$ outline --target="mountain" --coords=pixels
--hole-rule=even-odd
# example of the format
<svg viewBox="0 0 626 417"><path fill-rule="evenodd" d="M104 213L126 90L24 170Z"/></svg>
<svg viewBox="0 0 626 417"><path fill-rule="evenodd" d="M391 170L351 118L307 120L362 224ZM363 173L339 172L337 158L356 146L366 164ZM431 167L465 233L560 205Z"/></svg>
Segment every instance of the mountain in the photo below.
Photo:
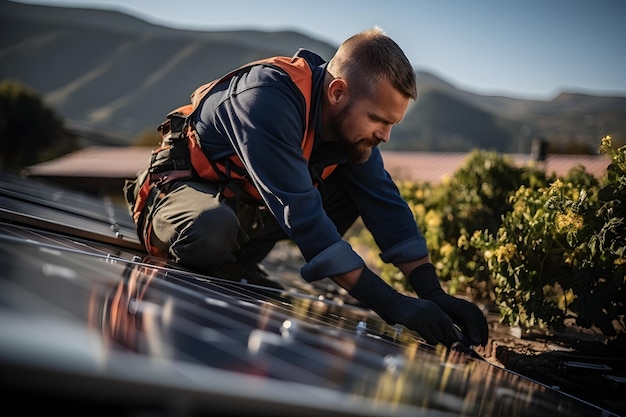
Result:
<svg viewBox="0 0 626 417"><path fill-rule="evenodd" d="M293 31L272 32L256 31L211 31L181 30L156 25L117 11L32 5L0 0L0 79L20 82L41 94L47 104L66 120L69 127L96 142L114 145L128 145L147 132L152 132L170 110L189 101L189 96L196 87L246 62L274 55L291 55L300 47L312 49L328 60L337 47ZM543 138L555 150L569 151L573 148L595 152L602 136L612 133L615 143L626 143L626 97L606 97L564 93L549 102L480 95L461 90L431 73L417 70L420 98L410 107L404 121L393 130L393 140L383 146L389 150L467 151L477 147L505 152L529 152L532 139Z"/></svg>

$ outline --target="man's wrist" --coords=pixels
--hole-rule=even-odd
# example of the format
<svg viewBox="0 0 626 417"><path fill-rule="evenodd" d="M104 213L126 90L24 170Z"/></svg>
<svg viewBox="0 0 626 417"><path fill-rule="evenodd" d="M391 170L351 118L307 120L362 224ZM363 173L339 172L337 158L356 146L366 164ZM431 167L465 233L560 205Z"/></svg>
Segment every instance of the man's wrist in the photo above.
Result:
<svg viewBox="0 0 626 417"><path fill-rule="evenodd" d="M408 279L415 292L420 298L429 299L445 294L439 282L434 265L429 262L416 267L409 275Z"/></svg>
<svg viewBox="0 0 626 417"><path fill-rule="evenodd" d="M388 316L387 312L390 306L397 302L402 295L399 293L372 271L365 267L362 272L358 280L349 292L349 294L358 300L367 307L375 312L389 324L395 324L396 322Z"/></svg>

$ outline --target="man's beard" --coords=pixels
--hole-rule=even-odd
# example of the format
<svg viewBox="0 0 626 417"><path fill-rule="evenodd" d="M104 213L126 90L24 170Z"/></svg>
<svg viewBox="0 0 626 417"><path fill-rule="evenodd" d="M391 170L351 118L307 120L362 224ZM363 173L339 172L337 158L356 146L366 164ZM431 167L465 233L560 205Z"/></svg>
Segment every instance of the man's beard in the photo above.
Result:
<svg viewBox="0 0 626 417"><path fill-rule="evenodd" d="M360 164L365 162L370 158L372 151L372 147L368 144L366 139L361 139L356 142L352 142L348 136L344 133L343 126L343 122L348 117L352 107L350 102L331 120L330 127L331 133L337 140L347 158L348 162Z"/></svg>

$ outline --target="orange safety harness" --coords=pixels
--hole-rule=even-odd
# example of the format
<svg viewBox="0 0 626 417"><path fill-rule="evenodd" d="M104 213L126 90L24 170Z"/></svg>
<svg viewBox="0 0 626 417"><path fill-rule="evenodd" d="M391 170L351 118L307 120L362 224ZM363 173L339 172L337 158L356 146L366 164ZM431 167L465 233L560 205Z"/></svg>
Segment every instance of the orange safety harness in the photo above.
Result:
<svg viewBox="0 0 626 417"><path fill-rule="evenodd" d="M236 154L220 162L210 160L202 150L199 136L191 120L203 99L215 85L254 65L268 65L276 67L286 72L304 96L307 116L310 110L312 87L312 72L306 60L302 58L273 57L246 64L220 78L198 87L191 96L191 103L180 107L169 113L166 120L157 127L162 139L160 146L152 151L149 168L141 173L135 181L127 181L125 188L126 198L138 231L139 237L150 254L164 257L168 257L151 245L149 237L151 229L150 222L146 222L145 210L153 189L176 179L191 178L193 170L201 178L214 182L223 182L225 185L222 192L225 198L240 197L242 190L253 201L261 201L261 196L249 177L240 158ZM315 132L307 117L304 136L301 145L305 159L309 160L313 146ZM337 166L332 165L324 168L319 179L327 178Z"/></svg>

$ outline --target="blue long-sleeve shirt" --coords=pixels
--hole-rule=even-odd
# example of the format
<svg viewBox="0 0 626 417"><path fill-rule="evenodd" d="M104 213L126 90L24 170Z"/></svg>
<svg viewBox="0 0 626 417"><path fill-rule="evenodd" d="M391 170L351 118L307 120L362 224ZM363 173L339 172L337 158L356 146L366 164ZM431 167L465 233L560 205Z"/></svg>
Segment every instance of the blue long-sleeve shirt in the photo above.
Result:
<svg viewBox="0 0 626 417"><path fill-rule="evenodd" d="M341 236L324 210L321 197L311 178L309 166L314 164L320 173L323 166L339 164L331 176L338 175L357 207L366 226L372 234L381 251L381 258L386 262L397 264L418 259L427 255L426 241L418 228L411 212L392 179L385 169L379 149L374 147L370 159L362 164L348 163L336 143L324 140L321 128L321 99L326 62L312 51L300 50L295 55L305 58L314 72L310 115L306 114L305 101L299 89L283 71L270 66L256 65L225 81L220 82L204 100L195 121L202 148L207 157L217 161L234 154L238 155L267 206L285 232L298 246L307 262L300 272L307 282L348 272L364 265L364 261ZM303 157L301 144L308 116L315 129L314 147L309 162Z"/></svg>

